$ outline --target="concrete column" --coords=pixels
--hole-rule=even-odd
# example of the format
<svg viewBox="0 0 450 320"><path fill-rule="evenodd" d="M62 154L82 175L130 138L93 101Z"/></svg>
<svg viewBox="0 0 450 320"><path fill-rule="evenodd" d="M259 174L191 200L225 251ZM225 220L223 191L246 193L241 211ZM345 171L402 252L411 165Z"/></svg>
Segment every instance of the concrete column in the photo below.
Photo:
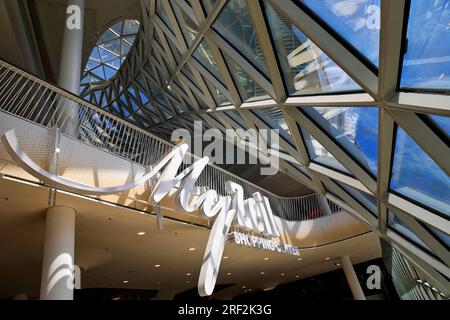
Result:
<svg viewBox="0 0 450 320"><path fill-rule="evenodd" d="M67 0L67 9L65 22L60 64L58 82L59 86L78 96L80 92L80 85L82 69L82 63L84 23L84 16L85 0ZM57 125L61 128L62 132L72 135L76 135L78 131L78 105L75 103L65 103L61 101L60 106L61 110L59 110L58 115L59 123Z"/></svg>
<svg viewBox="0 0 450 320"><path fill-rule="evenodd" d="M324 216L331 215L332 213L328 203L327 198L321 195L318 195L320 203L320 205L323 211Z"/></svg>
<svg viewBox="0 0 450 320"><path fill-rule="evenodd" d="M55 206L48 209L46 215L46 222L41 283L40 300L73 300L74 274L75 224L75 209L62 206Z"/></svg>
<svg viewBox="0 0 450 320"><path fill-rule="evenodd" d="M340 258L343 269L349 286L352 292L354 300L366 300L365 296L358 279L355 272L351 261L349 256L345 256Z"/></svg>
<svg viewBox="0 0 450 320"><path fill-rule="evenodd" d="M68 12L66 15L61 56L58 82L59 86L77 95L79 94L80 86L82 63L83 36L84 12L85 0L68 0L67 3ZM76 28L72 29L67 28L69 23L72 28L71 22L76 22L76 17L72 17L72 14L76 14L80 12L80 29ZM70 11L71 6L76 6L81 10L77 11Z"/></svg>

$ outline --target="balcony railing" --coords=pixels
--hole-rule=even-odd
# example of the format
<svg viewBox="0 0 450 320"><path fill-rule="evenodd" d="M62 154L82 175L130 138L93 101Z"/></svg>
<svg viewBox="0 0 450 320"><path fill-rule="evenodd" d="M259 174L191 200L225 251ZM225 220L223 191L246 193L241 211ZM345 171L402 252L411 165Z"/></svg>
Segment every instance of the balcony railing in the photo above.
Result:
<svg viewBox="0 0 450 320"><path fill-rule="evenodd" d="M18 68L0 60L0 112L4 112L26 120L49 129L57 127L63 134L100 149L144 166L152 165L165 155L175 145L164 140L69 93ZM285 219L298 221L315 219L324 215L323 203L318 194L288 198L279 196L237 176L213 164L209 164L199 178L197 185L215 189L220 195L225 195L225 182L232 181L243 186L245 197L249 197L256 192L260 192L268 197L270 201L275 214ZM340 207L329 201L328 205L332 213L341 211ZM195 155L189 154L190 159L197 159Z"/></svg>

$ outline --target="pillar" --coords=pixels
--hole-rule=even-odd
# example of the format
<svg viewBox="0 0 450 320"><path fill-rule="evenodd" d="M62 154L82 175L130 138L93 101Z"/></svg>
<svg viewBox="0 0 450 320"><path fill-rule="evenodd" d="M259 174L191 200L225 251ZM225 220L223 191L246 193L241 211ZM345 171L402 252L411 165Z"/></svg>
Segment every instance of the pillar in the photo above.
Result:
<svg viewBox="0 0 450 320"><path fill-rule="evenodd" d="M353 295L354 300L366 300L365 296L358 279L355 272L351 261L349 256L345 256L340 258L343 269L349 286Z"/></svg>
<svg viewBox="0 0 450 320"><path fill-rule="evenodd" d="M67 8L62 45L61 57L59 70L58 85L64 89L78 96L80 92L80 85L82 69L83 37L84 16L85 0L67 0ZM78 104L74 102L72 103L64 103L63 100L60 104L60 109L56 119L60 119L58 125L64 133L71 135L76 135L78 131ZM79 28L74 27L74 22L79 22ZM79 10L72 11L75 5Z"/></svg>
<svg viewBox="0 0 450 320"><path fill-rule="evenodd" d="M75 224L75 209L63 206L55 206L48 209L46 213L46 221L42 270L40 300L73 300L74 275Z"/></svg>

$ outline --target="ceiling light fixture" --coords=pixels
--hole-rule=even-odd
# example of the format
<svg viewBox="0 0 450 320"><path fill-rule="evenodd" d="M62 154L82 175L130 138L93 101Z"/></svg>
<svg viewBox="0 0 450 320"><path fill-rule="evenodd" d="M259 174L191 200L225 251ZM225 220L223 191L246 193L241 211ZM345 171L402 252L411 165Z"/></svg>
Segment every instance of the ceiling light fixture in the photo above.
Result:
<svg viewBox="0 0 450 320"><path fill-rule="evenodd" d="M157 264L153 266L156 268L158 268L162 266L158 264Z"/></svg>
<svg viewBox="0 0 450 320"><path fill-rule="evenodd" d="M265 259L264 257L264 261L268 261L270 259L266 257Z"/></svg>
<svg viewBox="0 0 450 320"><path fill-rule="evenodd" d="M194 251L197 249L193 247L194 248L189 248L189 251L193 252Z"/></svg>
<svg viewBox="0 0 450 320"><path fill-rule="evenodd" d="M140 236L143 236L147 233L145 232L138 232L137 234Z"/></svg>
<svg viewBox="0 0 450 320"><path fill-rule="evenodd" d="M124 280L123 283L126 284L130 281L127 280Z"/></svg>

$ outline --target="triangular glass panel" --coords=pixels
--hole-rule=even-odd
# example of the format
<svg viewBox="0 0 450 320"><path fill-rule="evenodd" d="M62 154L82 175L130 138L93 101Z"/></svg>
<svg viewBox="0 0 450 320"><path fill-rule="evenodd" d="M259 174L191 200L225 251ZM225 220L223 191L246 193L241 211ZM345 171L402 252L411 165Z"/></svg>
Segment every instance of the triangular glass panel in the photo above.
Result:
<svg viewBox="0 0 450 320"><path fill-rule="evenodd" d="M110 61L116 58L118 57L112 53L108 51L103 49L104 48L99 47L99 51L102 59L102 61Z"/></svg>
<svg viewBox="0 0 450 320"><path fill-rule="evenodd" d="M181 30L182 30L184 37L189 47L190 46L191 46L198 32L198 26L196 21L194 20L183 10L174 2L174 6L173 4L172 7Z"/></svg>
<svg viewBox="0 0 450 320"><path fill-rule="evenodd" d="M397 129L396 141L390 186L392 190L406 197L444 214L445 216L450 217L450 207L447 202L450 198L450 178L429 156L400 126Z"/></svg>
<svg viewBox="0 0 450 320"><path fill-rule="evenodd" d="M114 53L117 55L120 55L121 43L121 39L115 39L117 40L110 41L110 42L99 45L99 48L104 49L105 49ZM102 54L102 58L104 62L109 61L112 59L108 60L104 58L103 57L104 55ZM113 57L113 59L116 58L118 57Z"/></svg>
<svg viewBox="0 0 450 320"><path fill-rule="evenodd" d="M428 246L401 220L397 215L394 215L389 209L388 214L388 219L387 223L388 227L408 240L412 242L420 247L426 251L430 253L432 253Z"/></svg>
<svg viewBox="0 0 450 320"><path fill-rule="evenodd" d="M122 39L121 42L121 50L120 52L121 56L126 57L131 48L131 45L126 41Z"/></svg>
<svg viewBox="0 0 450 320"><path fill-rule="evenodd" d="M304 107L298 110L301 112L305 112L312 121L326 132L347 152L363 167L374 176L377 176L378 154L378 107L348 107L343 106L339 107Z"/></svg>
<svg viewBox="0 0 450 320"><path fill-rule="evenodd" d="M98 41L98 44L102 44L110 41L118 37L116 34L109 29L107 29L102 35Z"/></svg>
<svg viewBox="0 0 450 320"><path fill-rule="evenodd" d="M362 91L361 87L304 34L280 12L275 9L265 0L265 9L279 59L288 91L289 95L294 96L328 93Z"/></svg>
<svg viewBox="0 0 450 320"><path fill-rule="evenodd" d="M207 69L223 84L223 78L217 65L217 64L216 60L211 51L206 40L203 40L197 48L194 53L194 57Z"/></svg>
<svg viewBox="0 0 450 320"><path fill-rule="evenodd" d="M209 90L215 101L217 106L224 106L229 105L231 104L227 98L212 84L208 81L206 81L207 87L208 85Z"/></svg>
<svg viewBox="0 0 450 320"><path fill-rule="evenodd" d="M234 79L238 86L239 91L243 101L245 102L251 100L260 100L265 99L270 97L253 79L250 75L230 58L225 55L227 64Z"/></svg>
<svg viewBox="0 0 450 320"><path fill-rule="evenodd" d="M101 62L100 54L98 50L98 48L99 47L95 46L92 51L90 57L90 59L93 59L95 61Z"/></svg>
<svg viewBox="0 0 450 320"><path fill-rule="evenodd" d="M112 60L106 63L107 66L108 64L108 66L117 70L119 69L121 65L121 61L120 58L118 58L113 60Z"/></svg>
<svg viewBox="0 0 450 320"><path fill-rule="evenodd" d="M252 21L248 7L245 0L229 0L227 4L220 14L213 25L214 29L228 41L248 59L250 63L255 64L263 73L268 74L267 67Z"/></svg>
<svg viewBox="0 0 450 320"><path fill-rule="evenodd" d="M104 66L105 74L106 78L105 78L106 80L112 78L117 72L117 70L110 67L106 65Z"/></svg>
<svg viewBox="0 0 450 320"><path fill-rule="evenodd" d="M449 139L450 133L450 119L449 117L433 115L430 115L430 117L432 121L445 136L446 134L447 139Z"/></svg>
<svg viewBox="0 0 450 320"><path fill-rule="evenodd" d="M119 35L123 34L122 33L123 25L123 21L121 21L113 25L110 29L117 33Z"/></svg>
<svg viewBox="0 0 450 320"><path fill-rule="evenodd" d="M331 154L324 146L305 130L306 129L301 128L302 135L310 157L311 162L312 161L348 174L350 174L350 172Z"/></svg>
<svg viewBox="0 0 450 320"><path fill-rule="evenodd" d="M123 30L122 33L124 35L131 35L136 34L139 30L140 23L136 20L126 20L124 24Z"/></svg>
<svg viewBox="0 0 450 320"><path fill-rule="evenodd" d="M373 65L378 66L379 58L380 22L380 0L337 1L329 0L322 1L312 0L299 0L299 3L306 5L308 9L312 11L313 15L317 15L321 22L325 23L357 50L362 54L364 58L370 61Z"/></svg>
<svg viewBox="0 0 450 320"><path fill-rule="evenodd" d="M105 79L105 75L104 70L102 65L90 71L91 72L96 76L102 79L103 80Z"/></svg>
<svg viewBox="0 0 450 320"><path fill-rule="evenodd" d="M172 27L169 20L164 8L162 4L162 1L158 0L157 2L156 0L156 11L157 15L161 18L168 28L172 31Z"/></svg>
<svg viewBox="0 0 450 320"><path fill-rule="evenodd" d="M90 70L95 68L99 66L99 63L92 60L88 60L88 61L86 65L86 70Z"/></svg>

